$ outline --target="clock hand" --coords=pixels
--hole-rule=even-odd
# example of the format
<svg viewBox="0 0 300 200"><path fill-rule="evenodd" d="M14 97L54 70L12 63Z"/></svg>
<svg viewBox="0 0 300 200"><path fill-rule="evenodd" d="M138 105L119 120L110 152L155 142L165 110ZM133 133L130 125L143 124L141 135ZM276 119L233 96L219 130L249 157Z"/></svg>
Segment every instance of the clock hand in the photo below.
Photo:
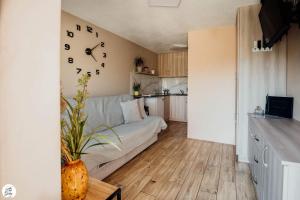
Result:
<svg viewBox="0 0 300 200"><path fill-rule="evenodd" d="M102 43L100 43L98 44L91 49L91 51L92 51L100 45Z"/></svg>
<svg viewBox="0 0 300 200"><path fill-rule="evenodd" d="M91 55L93 59L97 62L97 61L92 53L89 55Z"/></svg>

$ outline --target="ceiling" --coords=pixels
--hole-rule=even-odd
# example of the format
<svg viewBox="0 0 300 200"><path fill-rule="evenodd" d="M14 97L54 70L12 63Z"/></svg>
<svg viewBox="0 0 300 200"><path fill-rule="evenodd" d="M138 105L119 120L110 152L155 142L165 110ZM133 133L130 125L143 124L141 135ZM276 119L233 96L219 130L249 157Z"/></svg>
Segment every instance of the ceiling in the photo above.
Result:
<svg viewBox="0 0 300 200"><path fill-rule="evenodd" d="M257 3L260 0L181 0L179 7L157 7L148 5L148 0L62 0L62 6L63 10L88 21L94 24L140 45L157 53L170 51L173 44L187 44L187 32L207 27L235 24L236 14L236 9L241 6Z"/></svg>

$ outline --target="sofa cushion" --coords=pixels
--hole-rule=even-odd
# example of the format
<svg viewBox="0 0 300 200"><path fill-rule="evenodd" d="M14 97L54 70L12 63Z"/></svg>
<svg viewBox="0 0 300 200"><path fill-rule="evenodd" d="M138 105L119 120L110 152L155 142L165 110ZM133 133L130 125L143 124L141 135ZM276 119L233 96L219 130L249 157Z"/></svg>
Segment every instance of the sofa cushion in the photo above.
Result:
<svg viewBox="0 0 300 200"><path fill-rule="evenodd" d="M121 105L123 116L125 123L125 124L134 122L142 120L141 114L139 108L138 101L136 98L135 100L124 102L119 103L121 104Z"/></svg>

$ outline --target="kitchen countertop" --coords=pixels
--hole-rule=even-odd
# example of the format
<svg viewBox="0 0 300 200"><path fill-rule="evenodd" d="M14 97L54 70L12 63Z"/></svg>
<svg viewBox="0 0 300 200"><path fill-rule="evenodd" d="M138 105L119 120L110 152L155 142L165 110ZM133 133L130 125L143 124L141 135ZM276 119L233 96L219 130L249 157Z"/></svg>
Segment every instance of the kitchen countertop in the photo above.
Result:
<svg viewBox="0 0 300 200"><path fill-rule="evenodd" d="M142 98L140 97L149 98L164 97L167 96L188 96L188 94L184 94L176 93L174 94L153 94L147 95L133 96L136 98Z"/></svg>

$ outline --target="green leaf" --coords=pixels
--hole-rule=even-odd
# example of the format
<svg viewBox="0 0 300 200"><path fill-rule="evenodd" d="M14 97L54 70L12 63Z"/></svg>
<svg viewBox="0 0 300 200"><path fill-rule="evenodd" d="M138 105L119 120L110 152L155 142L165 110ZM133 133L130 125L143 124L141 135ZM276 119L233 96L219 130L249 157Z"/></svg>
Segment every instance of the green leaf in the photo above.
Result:
<svg viewBox="0 0 300 200"><path fill-rule="evenodd" d="M100 133L103 132L107 130L110 130L112 133L112 135L113 133L115 137L116 135L116 137L121 144L122 142L119 136L114 130L113 128L106 125L100 125L97 127L96 128L94 132L97 132L97 129L103 128L107 129L103 131L98 132Z"/></svg>
<svg viewBox="0 0 300 200"><path fill-rule="evenodd" d="M100 143L96 143L91 145L87 147L86 146L86 150L94 146L105 145L110 143L102 142L98 142Z"/></svg>
<svg viewBox="0 0 300 200"><path fill-rule="evenodd" d="M73 108L69 101L64 97L62 95L63 100L65 101L72 112L73 112Z"/></svg>
<svg viewBox="0 0 300 200"><path fill-rule="evenodd" d="M69 151L73 160L79 159L81 155L86 154L82 151L95 146L104 145L110 144L120 150L120 148L114 143L109 140L108 136L99 134L94 131L90 134L84 135L84 128L86 124L88 117L84 117L83 109L84 109L86 99L88 94L87 89L87 84L90 78L86 75L83 75L78 81L78 87L77 94L74 96L75 104L73 107L71 104L66 98L62 96L63 99L66 103L67 116L66 119L61 119L61 135L62 139ZM121 141L117 133L110 127L106 126L101 126L111 131L121 143ZM93 140L97 142L93 144L88 144Z"/></svg>
<svg viewBox="0 0 300 200"><path fill-rule="evenodd" d="M91 136L87 138L86 141L82 147L81 146L80 152L82 152L83 151L85 147L91 139Z"/></svg>
<svg viewBox="0 0 300 200"><path fill-rule="evenodd" d="M85 120L81 121L80 124L79 137L81 138L83 134L83 130L86 122L88 118L86 116Z"/></svg>

